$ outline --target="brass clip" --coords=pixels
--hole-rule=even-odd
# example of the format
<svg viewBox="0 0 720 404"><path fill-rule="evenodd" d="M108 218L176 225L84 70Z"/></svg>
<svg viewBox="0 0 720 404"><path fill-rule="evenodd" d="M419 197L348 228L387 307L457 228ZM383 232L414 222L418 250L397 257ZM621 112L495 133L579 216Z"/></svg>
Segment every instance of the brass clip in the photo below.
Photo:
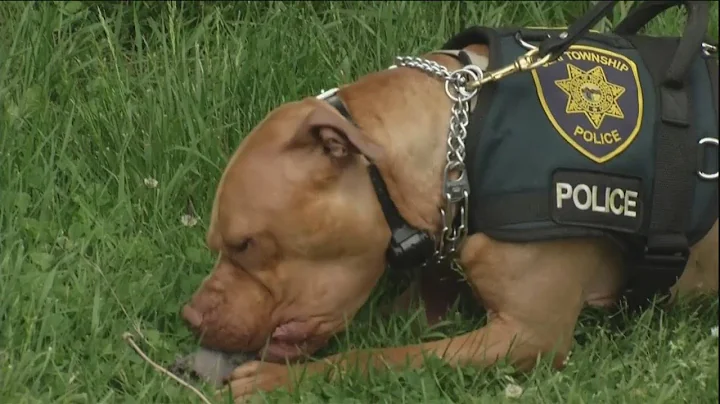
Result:
<svg viewBox="0 0 720 404"><path fill-rule="evenodd" d="M541 58L535 58L538 52L538 48L534 48L516 59L513 63L483 75L477 80L470 82L466 85L466 89L470 91L478 89L483 85L490 82L494 82L516 73L535 69L550 61L552 57L550 53Z"/></svg>

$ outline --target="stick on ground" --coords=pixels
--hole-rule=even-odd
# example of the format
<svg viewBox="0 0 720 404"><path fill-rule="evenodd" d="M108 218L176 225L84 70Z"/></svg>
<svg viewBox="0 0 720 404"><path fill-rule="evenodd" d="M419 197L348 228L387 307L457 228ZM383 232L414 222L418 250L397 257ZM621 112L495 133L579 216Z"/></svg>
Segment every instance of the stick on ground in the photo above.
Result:
<svg viewBox="0 0 720 404"><path fill-rule="evenodd" d="M134 341L134 336L129 332L125 332L122 336L125 341L138 355L155 369L161 373L162 373L174 380L183 386L191 390L195 394L206 404L212 404L212 402L201 392L198 389L184 381L162 366L158 364L148 357Z"/></svg>

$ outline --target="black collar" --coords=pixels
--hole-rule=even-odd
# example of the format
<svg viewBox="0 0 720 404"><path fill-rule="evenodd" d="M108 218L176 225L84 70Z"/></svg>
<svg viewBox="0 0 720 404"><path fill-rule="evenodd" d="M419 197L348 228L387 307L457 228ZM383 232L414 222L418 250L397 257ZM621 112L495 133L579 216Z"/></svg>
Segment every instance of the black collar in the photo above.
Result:
<svg viewBox="0 0 720 404"><path fill-rule="evenodd" d="M435 243L428 233L412 226L402 217L389 195L386 184L374 162L366 156L369 162L368 172L376 194L386 220L391 231L391 238L386 254L389 267L405 270L416 268L426 263L435 255ZM336 92L323 99L336 109L345 119L357 126L343 102Z"/></svg>

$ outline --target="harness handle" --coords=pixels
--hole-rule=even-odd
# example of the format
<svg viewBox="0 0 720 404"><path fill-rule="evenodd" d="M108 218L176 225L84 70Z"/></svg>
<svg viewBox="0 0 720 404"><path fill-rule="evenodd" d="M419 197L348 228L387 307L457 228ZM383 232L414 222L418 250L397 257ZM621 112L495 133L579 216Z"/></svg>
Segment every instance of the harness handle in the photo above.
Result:
<svg viewBox="0 0 720 404"><path fill-rule="evenodd" d="M672 60L663 80L663 84L673 87L682 87L682 82L695 58L697 52L701 51L709 20L709 1L673 1L667 0L665 1L645 1L632 11L617 25L613 31L616 35L625 36L635 35L652 20L667 9L674 6L685 6L688 15L685 28Z"/></svg>
<svg viewBox="0 0 720 404"><path fill-rule="evenodd" d="M584 35L603 18L609 15L618 1L599 1L589 10L585 14L570 25L567 30L556 37L547 39L540 44L537 58L541 59L549 54L550 60L554 60L568 50L571 45Z"/></svg>

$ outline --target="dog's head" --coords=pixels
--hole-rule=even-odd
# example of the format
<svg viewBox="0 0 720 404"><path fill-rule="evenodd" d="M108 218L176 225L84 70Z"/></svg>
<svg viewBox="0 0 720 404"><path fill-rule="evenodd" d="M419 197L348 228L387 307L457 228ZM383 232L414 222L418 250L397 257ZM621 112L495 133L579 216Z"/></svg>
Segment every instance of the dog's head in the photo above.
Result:
<svg viewBox="0 0 720 404"><path fill-rule="evenodd" d="M363 155L377 160L382 158L382 149L325 102L312 98L286 104L271 112L242 143L228 164L217 188L207 240L209 248L217 253L217 261L212 271L182 311L182 315L193 330L198 333L204 346L228 352L259 352L268 360L290 360L315 351L324 346L330 337L341 330L365 302L383 272L390 233L367 172L367 162Z"/></svg>

